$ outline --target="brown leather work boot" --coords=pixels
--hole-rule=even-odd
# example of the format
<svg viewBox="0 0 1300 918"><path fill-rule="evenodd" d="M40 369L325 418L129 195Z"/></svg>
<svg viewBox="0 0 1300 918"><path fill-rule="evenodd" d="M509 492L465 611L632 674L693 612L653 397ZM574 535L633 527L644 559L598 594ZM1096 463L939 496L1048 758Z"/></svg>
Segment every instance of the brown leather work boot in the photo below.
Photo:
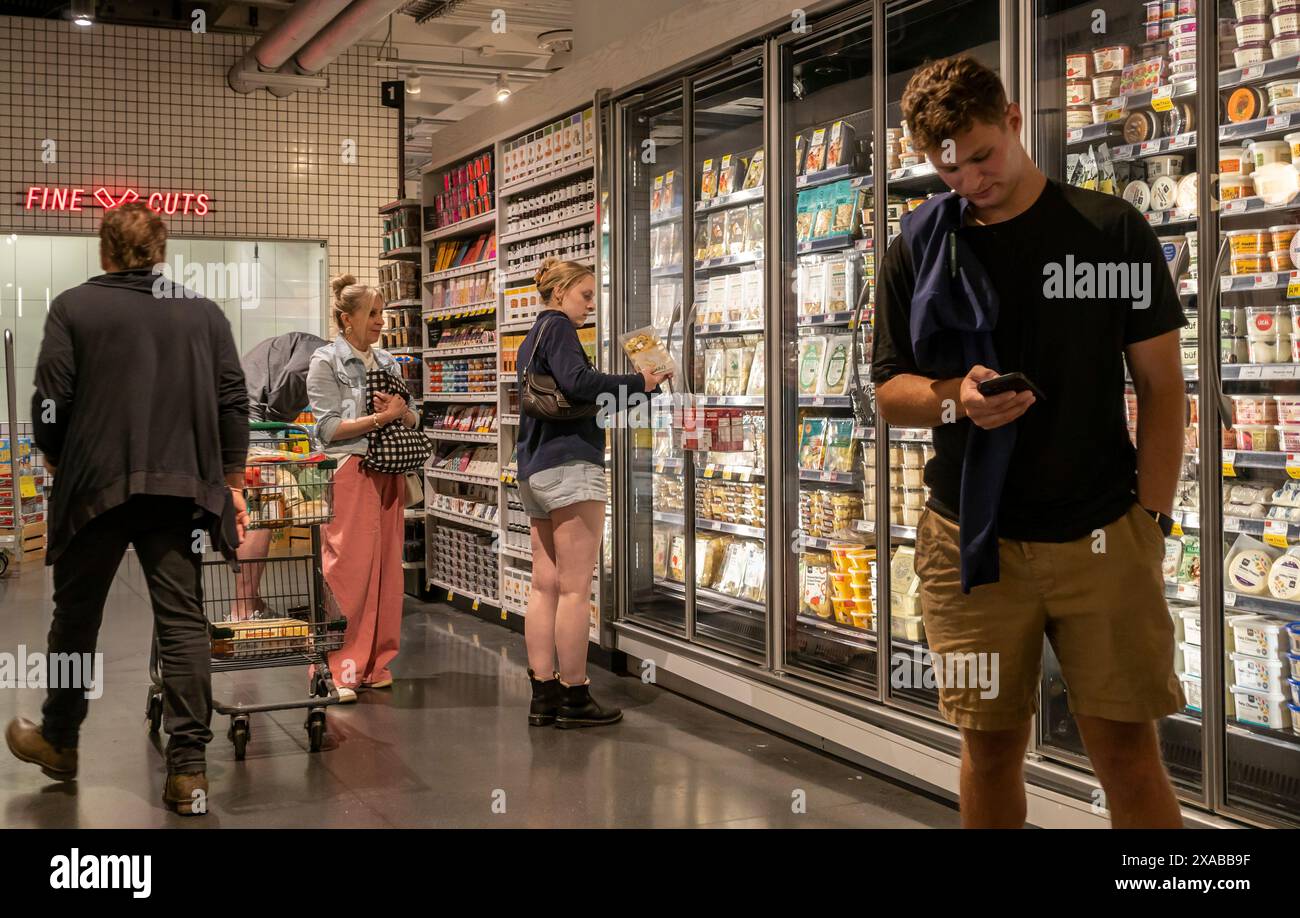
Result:
<svg viewBox="0 0 1300 918"><path fill-rule="evenodd" d="M205 772L168 774L163 796L166 805L180 815L206 815L208 808L208 784Z"/></svg>
<svg viewBox="0 0 1300 918"><path fill-rule="evenodd" d="M12 754L21 761L38 765L46 776L58 781L70 781L76 778L78 763L77 749L55 747L44 738L39 725L23 717L17 717L10 722L5 733L7 745Z"/></svg>

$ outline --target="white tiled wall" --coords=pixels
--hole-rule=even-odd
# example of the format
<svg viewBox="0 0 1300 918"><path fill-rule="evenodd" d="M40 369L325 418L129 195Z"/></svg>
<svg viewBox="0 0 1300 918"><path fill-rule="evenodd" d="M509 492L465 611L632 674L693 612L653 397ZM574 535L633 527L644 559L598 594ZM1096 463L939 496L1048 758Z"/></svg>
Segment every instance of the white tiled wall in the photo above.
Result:
<svg viewBox="0 0 1300 918"><path fill-rule="evenodd" d="M0 17L0 233L95 234L102 210L92 207L79 214L25 211L22 194L31 185L125 188L154 191L204 191L213 198L211 214L167 217L170 235L184 238L321 240L327 243L330 271L355 273L363 283L376 283L379 245L377 207L395 197L396 112L379 105L379 71L370 64L377 52L372 46L353 47L325 70L329 89L277 98L262 90L241 96L226 85L226 72L252 42L254 37L104 25L81 29L67 21ZM340 154L344 140L355 140L355 165L344 164ZM55 140L57 162L42 163L42 141Z"/></svg>

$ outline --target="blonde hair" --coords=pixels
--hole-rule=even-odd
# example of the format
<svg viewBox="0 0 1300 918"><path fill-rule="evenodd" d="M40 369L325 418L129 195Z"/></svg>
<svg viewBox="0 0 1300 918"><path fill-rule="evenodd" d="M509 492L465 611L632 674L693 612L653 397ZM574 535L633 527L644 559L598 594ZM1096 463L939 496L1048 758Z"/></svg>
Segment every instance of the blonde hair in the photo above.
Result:
<svg viewBox="0 0 1300 918"><path fill-rule="evenodd" d="M342 274L331 277L331 303L333 320L340 333L346 330L342 320L345 314L352 317L360 310L369 308L375 299L383 300L382 293L375 287L359 284L356 277L351 274Z"/></svg>
<svg viewBox="0 0 1300 918"><path fill-rule="evenodd" d="M552 305L552 296L556 307L573 286L589 275L594 276L594 272L591 267L572 261L564 261L555 257L548 257L535 274L535 283L545 305Z"/></svg>

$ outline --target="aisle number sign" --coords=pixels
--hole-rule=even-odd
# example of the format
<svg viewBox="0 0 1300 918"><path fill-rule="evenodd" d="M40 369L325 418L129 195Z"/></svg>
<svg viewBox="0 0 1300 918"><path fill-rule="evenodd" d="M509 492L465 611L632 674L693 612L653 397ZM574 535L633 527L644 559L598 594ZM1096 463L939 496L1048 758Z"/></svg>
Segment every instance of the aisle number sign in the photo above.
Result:
<svg viewBox="0 0 1300 918"><path fill-rule="evenodd" d="M144 201L150 209L160 214L204 216L210 212L212 199L207 193L194 191L142 192L130 187L114 192L101 185L93 188L46 186L28 186L24 193L23 208L29 211L56 212L81 212L90 207L99 207L106 211L137 201Z"/></svg>

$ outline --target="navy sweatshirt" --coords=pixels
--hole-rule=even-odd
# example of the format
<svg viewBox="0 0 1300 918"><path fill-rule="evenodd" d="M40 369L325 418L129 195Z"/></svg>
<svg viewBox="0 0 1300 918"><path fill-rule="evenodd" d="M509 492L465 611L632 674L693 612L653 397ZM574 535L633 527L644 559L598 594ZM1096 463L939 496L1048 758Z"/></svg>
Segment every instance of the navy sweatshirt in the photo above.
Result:
<svg viewBox="0 0 1300 918"><path fill-rule="evenodd" d="M560 389L572 403L595 403L602 392L618 397L621 386L627 394L645 393L644 379L640 373L606 374L593 367L582 347L575 326L561 310L549 309L541 312L518 350L517 371L521 394L523 389L524 372L536 351L533 370L552 375ZM573 460L587 461L603 468L606 437L595 416L567 421L543 421L521 412L518 441L518 478L523 481L533 474Z"/></svg>

